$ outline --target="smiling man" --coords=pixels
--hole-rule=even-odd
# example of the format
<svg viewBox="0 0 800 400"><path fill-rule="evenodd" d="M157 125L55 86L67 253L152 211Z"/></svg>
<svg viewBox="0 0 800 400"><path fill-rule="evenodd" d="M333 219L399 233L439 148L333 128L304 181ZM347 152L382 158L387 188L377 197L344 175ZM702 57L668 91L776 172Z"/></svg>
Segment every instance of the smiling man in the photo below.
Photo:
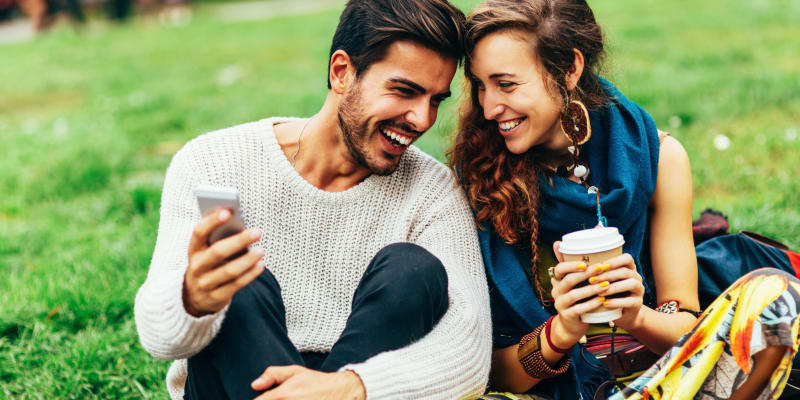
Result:
<svg viewBox="0 0 800 400"><path fill-rule="evenodd" d="M329 91L321 110L311 118L271 118L202 135L177 152L168 170L164 186L159 231L148 277L138 292L135 305L136 324L143 346L155 357L177 360L168 371L168 388L173 398L250 399L452 399L481 395L487 382L491 345L488 293L472 213L450 170L411 145L434 124L440 103L450 96L450 84L462 54L463 14L444 0L349 0L333 39L328 67ZM209 234L232 217L228 209L201 216L192 191L199 185L225 186L239 190L245 231L208 245Z"/></svg>

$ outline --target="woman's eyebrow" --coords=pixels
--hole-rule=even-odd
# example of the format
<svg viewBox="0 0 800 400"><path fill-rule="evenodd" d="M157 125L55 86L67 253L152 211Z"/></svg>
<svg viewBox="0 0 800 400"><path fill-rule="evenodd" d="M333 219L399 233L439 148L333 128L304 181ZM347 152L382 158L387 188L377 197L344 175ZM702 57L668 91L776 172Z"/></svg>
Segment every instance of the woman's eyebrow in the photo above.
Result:
<svg viewBox="0 0 800 400"><path fill-rule="evenodd" d="M501 72L499 73L495 73L490 75L489 78L491 79L495 79L503 77L515 77L516 75L512 73Z"/></svg>

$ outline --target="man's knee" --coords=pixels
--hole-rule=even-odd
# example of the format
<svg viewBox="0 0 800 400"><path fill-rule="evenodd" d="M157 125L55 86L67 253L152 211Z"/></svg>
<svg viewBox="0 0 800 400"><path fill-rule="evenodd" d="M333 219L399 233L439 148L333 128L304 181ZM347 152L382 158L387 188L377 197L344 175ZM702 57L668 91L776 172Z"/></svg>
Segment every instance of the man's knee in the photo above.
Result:
<svg viewBox="0 0 800 400"><path fill-rule="evenodd" d="M398 307L412 310L422 308L446 309L448 302L448 279L446 271L440 260L421 246L411 243L394 243L383 248L376 254L374 262L375 271L367 271L373 274L375 279L385 282L384 289Z"/></svg>
<svg viewBox="0 0 800 400"><path fill-rule="evenodd" d="M270 271L265 269L257 278L247 285L239 290L233 297L227 311L223 326L228 320L235 321L241 319L245 321L263 313L285 313L282 301L280 287L275 277Z"/></svg>

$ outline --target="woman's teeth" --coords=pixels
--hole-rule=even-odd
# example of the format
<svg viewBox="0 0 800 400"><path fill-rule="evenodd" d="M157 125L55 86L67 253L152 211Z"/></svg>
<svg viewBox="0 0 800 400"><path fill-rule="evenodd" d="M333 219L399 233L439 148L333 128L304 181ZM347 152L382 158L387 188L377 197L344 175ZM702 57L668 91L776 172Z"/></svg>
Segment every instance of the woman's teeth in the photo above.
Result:
<svg viewBox="0 0 800 400"><path fill-rule="evenodd" d="M394 144L398 145L407 146L412 143L412 139L396 134L391 131L387 129L381 129L382 134L387 138L391 140Z"/></svg>
<svg viewBox="0 0 800 400"><path fill-rule="evenodd" d="M512 130L524 121L524 118L519 118L514 120L505 122L498 123L499 127L501 130L506 132Z"/></svg>

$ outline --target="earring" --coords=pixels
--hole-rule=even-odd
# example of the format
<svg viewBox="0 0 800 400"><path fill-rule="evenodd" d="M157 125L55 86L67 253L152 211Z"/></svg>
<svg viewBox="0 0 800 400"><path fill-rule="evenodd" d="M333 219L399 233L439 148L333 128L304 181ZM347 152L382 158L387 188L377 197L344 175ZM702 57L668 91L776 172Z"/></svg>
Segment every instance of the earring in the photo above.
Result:
<svg viewBox="0 0 800 400"><path fill-rule="evenodd" d="M591 129L588 111L583 103L577 100L569 101L569 103L560 118L562 131L574 145L579 146L587 142L591 136Z"/></svg>

